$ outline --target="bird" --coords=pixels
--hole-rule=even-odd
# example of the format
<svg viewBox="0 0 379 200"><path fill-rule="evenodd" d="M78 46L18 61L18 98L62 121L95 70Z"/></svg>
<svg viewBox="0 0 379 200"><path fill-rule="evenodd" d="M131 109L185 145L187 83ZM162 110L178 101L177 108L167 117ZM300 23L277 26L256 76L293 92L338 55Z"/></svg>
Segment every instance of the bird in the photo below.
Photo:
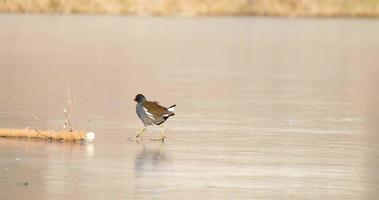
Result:
<svg viewBox="0 0 379 200"><path fill-rule="evenodd" d="M139 118L140 118L144 125L143 129L142 127L137 133L136 138L137 142L140 137L142 141L142 133L145 131L147 126L154 125L159 125L161 129L160 138L159 140L163 143L166 137L164 133L163 126L162 124L170 117L175 115L175 112L174 114L176 104L166 108L166 107L159 105L159 103L155 101L148 101L145 97L145 96L141 94L137 94L134 99L135 102L137 102L136 107L136 112Z"/></svg>

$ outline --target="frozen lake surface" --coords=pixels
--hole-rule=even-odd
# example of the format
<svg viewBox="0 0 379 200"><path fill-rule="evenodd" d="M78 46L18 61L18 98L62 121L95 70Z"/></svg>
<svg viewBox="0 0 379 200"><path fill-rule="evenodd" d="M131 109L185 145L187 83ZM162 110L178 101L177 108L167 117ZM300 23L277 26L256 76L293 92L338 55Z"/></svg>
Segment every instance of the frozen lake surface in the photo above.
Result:
<svg viewBox="0 0 379 200"><path fill-rule="evenodd" d="M0 128L16 128L61 129L64 118L62 110L67 107L67 86L74 93L78 88L78 96L73 115L74 128L97 132L95 143L85 145L37 140L0 138L0 199L241 199L377 199L379 188L379 22L374 20L322 19L220 18L169 18L90 16L2 15L0 19ZM159 137L159 128L149 128L141 144L128 140L142 125L135 113L135 104L132 100L137 93L143 93L149 100L156 100L166 106L177 103L176 114L165 123L167 141L163 144L148 139ZM32 115L37 116L39 120L32 120Z"/></svg>

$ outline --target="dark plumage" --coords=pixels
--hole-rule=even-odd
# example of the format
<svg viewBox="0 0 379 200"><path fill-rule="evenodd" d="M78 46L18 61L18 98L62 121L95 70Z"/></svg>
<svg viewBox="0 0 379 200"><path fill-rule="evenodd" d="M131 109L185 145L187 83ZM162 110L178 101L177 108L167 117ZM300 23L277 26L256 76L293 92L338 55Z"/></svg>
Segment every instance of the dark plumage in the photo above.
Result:
<svg viewBox="0 0 379 200"><path fill-rule="evenodd" d="M161 125L161 138L160 140L164 141L165 136L164 135L163 128L161 124L165 122L169 117L174 115L174 108L176 105L171 106L167 108L162 106L157 103L159 102L151 101L147 101L145 97L141 94L138 94L135 98L134 101L138 102L137 103L136 108L136 112L139 117L144 124L145 127L138 133L136 137L141 137L142 132L146 130L145 128L146 126L151 125Z"/></svg>

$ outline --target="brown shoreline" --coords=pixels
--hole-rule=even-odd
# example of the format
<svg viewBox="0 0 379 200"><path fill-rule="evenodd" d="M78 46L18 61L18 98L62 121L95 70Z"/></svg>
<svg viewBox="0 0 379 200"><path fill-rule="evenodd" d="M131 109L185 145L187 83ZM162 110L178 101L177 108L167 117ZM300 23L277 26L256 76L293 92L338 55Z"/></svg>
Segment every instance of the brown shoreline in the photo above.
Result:
<svg viewBox="0 0 379 200"><path fill-rule="evenodd" d="M342 1L338 0L320 1L316 1L306 0L302 1L284 0L280 1L276 0L225 0L217 1L206 0L202 1L186 0L160 0L147 3L146 1L124 0L125 1L111 0L107 1L101 0L84 0L79 2L70 0L39 0L30 2L26 1L16 0L8 1L4 0L0 2L0 12L7 13L38 13L61 14L100 14L123 15L146 16L264 16L287 17L354 17L375 18L379 17L379 1L363 0L354 0Z"/></svg>

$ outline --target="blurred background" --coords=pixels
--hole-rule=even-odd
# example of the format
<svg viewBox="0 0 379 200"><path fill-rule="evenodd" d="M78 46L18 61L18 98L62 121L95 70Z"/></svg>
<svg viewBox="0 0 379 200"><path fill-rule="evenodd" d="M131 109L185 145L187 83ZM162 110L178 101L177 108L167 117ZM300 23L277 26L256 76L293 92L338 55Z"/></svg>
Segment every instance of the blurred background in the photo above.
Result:
<svg viewBox="0 0 379 200"><path fill-rule="evenodd" d="M169 15L192 16L225 15L231 15L235 16L246 15L292 16L339 16L358 17L379 17L379 1L375 0L280 0L140 0L46 0L34 0L30 1L20 0L0 0L0 11L9 12L58 13L79 13L102 14L148 15Z"/></svg>
<svg viewBox="0 0 379 200"><path fill-rule="evenodd" d="M0 138L0 199L204 199L355 199L376 200L379 194L379 61L379 0L139 0L0 0L0 128L61 130L64 122L63 109L73 106L72 121L74 129L96 132L95 143L85 144L52 142L41 140ZM163 144L149 139L159 138L159 128L149 126L142 143L136 143L133 138L142 125L136 114L133 99L138 92L144 94L148 100L157 101L164 106L177 105L175 115L164 123L167 139Z"/></svg>

